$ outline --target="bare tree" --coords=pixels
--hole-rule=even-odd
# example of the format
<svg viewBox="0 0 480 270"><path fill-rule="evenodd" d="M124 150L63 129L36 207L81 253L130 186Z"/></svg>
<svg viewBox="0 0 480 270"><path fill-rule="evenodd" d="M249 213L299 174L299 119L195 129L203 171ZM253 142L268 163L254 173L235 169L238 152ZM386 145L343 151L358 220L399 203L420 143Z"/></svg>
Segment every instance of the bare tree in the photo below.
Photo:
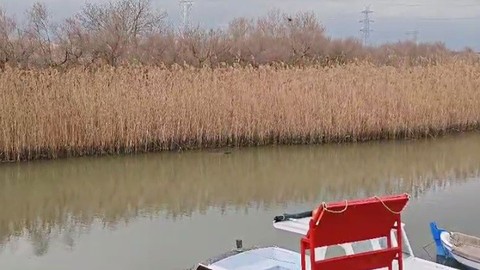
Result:
<svg viewBox="0 0 480 270"><path fill-rule="evenodd" d="M325 35L325 29L319 22L313 12L307 13L299 13L294 16L287 16L285 19L287 26L287 38L289 42L292 57L291 62L296 63L305 59L311 59L318 58L325 54L326 48L328 41Z"/></svg>
<svg viewBox="0 0 480 270"><path fill-rule="evenodd" d="M3 67L7 63L13 66L29 67L36 64L36 59L32 59L39 47L35 40L34 35L27 30L31 26L29 18L29 23L27 24L27 29L20 28L14 19L8 16L4 10L0 9L0 63ZM26 13L30 19L30 17L30 10Z"/></svg>
<svg viewBox="0 0 480 270"><path fill-rule="evenodd" d="M167 29L160 33L156 33L149 35L141 41L138 47L131 56L132 57L139 62L143 64L161 65L164 64L169 66L176 62L178 54L177 49L177 39L175 33L171 29Z"/></svg>
<svg viewBox="0 0 480 270"><path fill-rule="evenodd" d="M110 65L116 65L121 57L126 55L129 51L136 49L139 43L139 39L163 29L166 13L161 11L154 11L151 4L150 0L123 0L119 2L110 2L106 4L86 4L82 11L76 18L85 29L90 33L92 42L95 42L92 54L102 56Z"/></svg>
<svg viewBox="0 0 480 270"><path fill-rule="evenodd" d="M185 33L180 39L179 45L181 50L185 56L184 61L195 66L214 65L223 60L226 61L225 54L230 50L230 43L225 33L220 30L214 30L212 29L208 31L198 27Z"/></svg>
<svg viewBox="0 0 480 270"><path fill-rule="evenodd" d="M150 0L114 0L104 4L86 4L80 13L58 24L53 22L44 3L35 3L26 13L28 22L19 24L0 8L0 70L7 64L23 67L68 67L74 65L108 64L114 66L127 63L135 63L159 65L187 64L197 66L207 65L213 67L225 64L259 65L280 62L294 65L344 63L364 58L379 64L392 64L404 62L415 64L434 62L440 57L448 56L449 50L442 44L417 44L406 42L366 48L357 39L331 39L326 36L324 28L314 13L309 12L290 15L274 9L263 17L256 19L237 18L232 21L227 30L209 30L197 27L186 33L175 31L174 27L165 24L166 13L152 8Z"/></svg>
<svg viewBox="0 0 480 270"><path fill-rule="evenodd" d="M88 57L87 56L86 52L90 43L88 39L90 37L87 33L76 20L70 18L65 20L63 24L60 25L55 33L56 37L58 41L58 50L65 53L65 56L63 64L72 65L81 64L85 64L89 61L81 61Z"/></svg>
<svg viewBox="0 0 480 270"><path fill-rule="evenodd" d="M49 66L54 65L54 46L55 46L53 38L54 38L54 34L53 34L55 26L50 22L50 17L48 13L47 7L42 3L37 2L33 4L32 8L27 11L28 23L25 33L34 48L35 53L35 57L40 65L44 65Z"/></svg>
<svg viewBox="0 0 480 270"><path fill-rule="evenodd" d="M5 11L0 8L0 68L4 68L5 64L11 61L14 61L15 57L15 35L17 32L17 26L15 22L12 18L8 17Z"/></svg>
<svg viewBox="0 0 480 270"><path fill-rule="evenodd" d="M231 44L230 53L234 59L233 62L243 64L248 63L251 59L251 55L250 51L248 47L248 42L251 37L254 26L252 21L245 18L236 18L230 22L227 33L228 33Z"/></svg>

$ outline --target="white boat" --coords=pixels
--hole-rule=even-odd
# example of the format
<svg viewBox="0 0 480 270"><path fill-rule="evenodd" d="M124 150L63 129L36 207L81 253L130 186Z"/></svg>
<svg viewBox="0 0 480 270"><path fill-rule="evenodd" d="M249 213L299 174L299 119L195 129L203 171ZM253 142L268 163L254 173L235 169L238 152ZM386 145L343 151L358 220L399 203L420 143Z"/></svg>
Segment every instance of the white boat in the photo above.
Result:
<svg viewBox="0 0 480 270"><path fill-rule="evenodd" d="M355 200L328 204L324 203L308 217L293 218L289 215L284 215L274 221L273 226L276 229L299 235L300 239L300 253L292 251L279 247L265 247L233 252L221 257L199 265L194 269L201 270L242 270L246 269L267 270L334 270L397 269L417 270L454 269L449 267L415 257L405 232L405 226L401 221L401 213L409 198L407 194L391 196L381 198L377 197L361 200Z"/></svg>
<svg viewBox="0 0 480 270"><path fill-rule="evenodd" d="M450 232L443 229L439 229L435 223L431 223L431 231L434 239L437 245L437 255L442 256L449 258L453 258L455 260L459 263L470 268L475 269L480 269L480 238L473 236L468 235L458 232Z"/></svg>

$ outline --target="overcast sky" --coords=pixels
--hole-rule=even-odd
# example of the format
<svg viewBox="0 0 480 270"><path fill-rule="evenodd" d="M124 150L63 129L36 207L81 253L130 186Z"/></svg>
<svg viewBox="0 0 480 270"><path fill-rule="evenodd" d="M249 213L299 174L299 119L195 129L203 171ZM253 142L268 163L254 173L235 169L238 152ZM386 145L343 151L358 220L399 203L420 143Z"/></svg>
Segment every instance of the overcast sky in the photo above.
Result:
<svg viewBox="0 0 480 270"><path fill-rule="evenodd" d="M480 51L480 0L196 0L192 12L192 22L208 27L223 27L232 19L236 17L257 17L265 14L271 9L276 8L289 13L300 11L314 11L326 28L329 35L335 37L361 36L359 30L361 26L359 22L362 17L361 11L368 4L374 12L371 16L375 22L370 26L374 31L371 35L371 43L378 44L385 42L393 42L413 37L405 32L418 31L418 40L430 42L441 41L454 49L461 49L468 46ZM43 0L55 18L59 19L70 16L79 10L85 2L98 3L106 2L109 0ZM178 0L152 0L155 7L164 9L169 15L169 20L178 25L180 17L180 8ZM0 5L11 14L21 17L25 9L32 5L36 0L0 0Z"/></svg>

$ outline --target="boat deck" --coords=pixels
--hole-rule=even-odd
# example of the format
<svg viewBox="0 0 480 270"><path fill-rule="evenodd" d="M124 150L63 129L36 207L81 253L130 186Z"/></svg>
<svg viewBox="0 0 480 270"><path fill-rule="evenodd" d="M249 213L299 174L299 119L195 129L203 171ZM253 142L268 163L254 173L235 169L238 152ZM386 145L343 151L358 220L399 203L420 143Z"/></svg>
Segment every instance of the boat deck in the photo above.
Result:
<svg viewBox="0 0 480 270"><path fill-rule="evenodd" d="M275 247L253 249L221 260L209 265L208 268L212 270L245 270L249 269L266 270L301 270L300 259L300 254L286 249ZM404 259L404 270L452 270L452 268L414 257L409 257ZM398 269L398 265L394 264L393 269ZM309 263L307 259L307 269L310 269ZM389 269L387 268L379 268L382 269Z"/></svg>
<svg viewBox="0 0 480 270"><path fill-rule="evenodd" d="M245 270L249 269L264 270L302 270L302 259L306 264L304 270L317 269L369 269L377 267L376 269L399 269L399 264L403 261L403 270L449 270L453 268L415 257L412 250L404 229L404 224L399 224L401 220L398 214L403 208L408 200L409 196L405 194L398 196L392 196L381 199L376 197L365 200L354 200L343 203L335 203L328 206L324 203L318 212L312 211L312 214L285 215L281 217L275 217L274 228L303 236L301 250L305 257L299 253L278 247L259 248L245 251L219 260L200 269L223 270ZM371 213L378 213L373 221ZM294 217L308 216L304 218L292 219ZM315 262L311 261L314 254Z"/></svg>

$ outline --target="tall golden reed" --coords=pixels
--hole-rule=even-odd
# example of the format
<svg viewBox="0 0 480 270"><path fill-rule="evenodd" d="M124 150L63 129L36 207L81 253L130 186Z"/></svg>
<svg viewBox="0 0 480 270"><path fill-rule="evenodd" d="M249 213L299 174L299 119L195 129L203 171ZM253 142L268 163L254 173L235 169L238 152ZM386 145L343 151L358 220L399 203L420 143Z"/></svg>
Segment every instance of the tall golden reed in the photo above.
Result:
<svg viewBox="0 0 480 270"><path fill-rule="evenodd" d="M151 67L104 67L95 71L74 68L61 72L54 70L25 71L7 68L0 76L0 160L8 161L108 153L124 153L146 151L282 143L314 143L338 141L351 141L436 135L452 129L464 130L478 127L480 119L480 64L461 61L419 67L380 67L365 63L333 67L281 67L197 69L182 68L166 69Z"/></svg>

